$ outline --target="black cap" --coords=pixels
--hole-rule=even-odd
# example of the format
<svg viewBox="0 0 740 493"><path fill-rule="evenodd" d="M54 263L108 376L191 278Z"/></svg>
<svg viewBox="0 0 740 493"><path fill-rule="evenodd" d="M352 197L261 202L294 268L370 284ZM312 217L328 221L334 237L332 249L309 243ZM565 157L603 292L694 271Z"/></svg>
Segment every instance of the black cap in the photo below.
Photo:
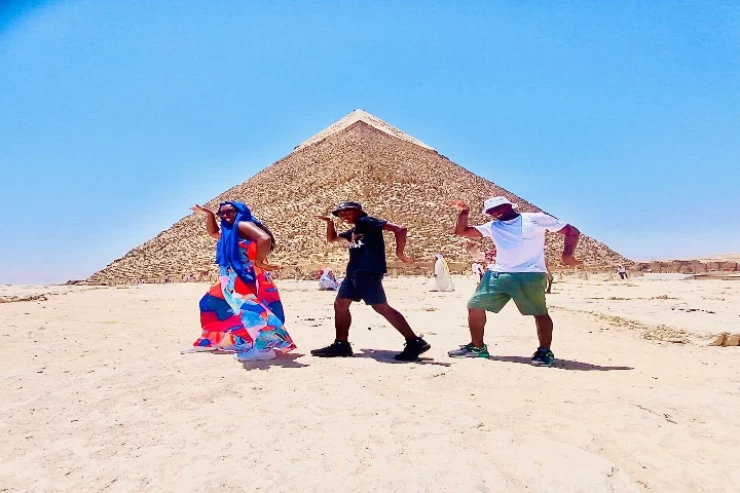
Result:
<svg viewBox="0 0 740 493"><path fill-rule="evenodd" d="M366 216L368 215L364 212L361 204L357 202L348 201L340 203L337 207L332 213L334 216L338 216L339 212L343 210L354 209L360 211L362 216Z"/></svg>

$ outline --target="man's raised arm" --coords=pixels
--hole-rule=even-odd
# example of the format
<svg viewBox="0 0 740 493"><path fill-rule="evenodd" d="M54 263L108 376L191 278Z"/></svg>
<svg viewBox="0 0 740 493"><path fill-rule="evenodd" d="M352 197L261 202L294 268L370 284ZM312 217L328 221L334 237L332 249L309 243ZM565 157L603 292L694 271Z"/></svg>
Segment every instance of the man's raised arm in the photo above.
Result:
<svg viewBox="0 0 740 493"><path fill-rule="evenodd" d="M582 262L578 260L573 256L580 237L580 231L575 227L569 224L568 224L557 232L564 236L564 247L562 255L562 262L566 265L573 266L580 265Z"/></svg>
<svg viewBox="0 0 740 493"><path fill-rule="evenodd" d="M396 253L398 258L405 263L414 263L414 261L405 255L405 249L408 231L405 227L389 223L387 223L381 228L385 231L393 232L396 240Z"/></svg>
<svg viewBox="0 0 740 493"><path fill-rule="evenodd" d="M453 233L454 235L472 238L481 238L483 235L476 228L469 226L469 217L470 207L461 201L456 200L448 202L448 205L455 207L458 211L458 215Z"/></svg>
<svg viewBox="0 0 740 493"><path fill-rule="evenodd" d="M335 228L334 221L330 217L324 216L315 216L316 218L321 220L325 222L327 226L327 242L334 242L342 238L338 236Z"/></svg>

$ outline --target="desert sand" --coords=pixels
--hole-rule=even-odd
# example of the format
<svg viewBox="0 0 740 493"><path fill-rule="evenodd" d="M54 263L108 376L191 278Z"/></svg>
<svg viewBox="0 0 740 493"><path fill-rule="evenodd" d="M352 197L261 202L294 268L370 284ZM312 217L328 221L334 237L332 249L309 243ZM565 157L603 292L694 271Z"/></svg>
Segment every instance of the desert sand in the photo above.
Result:
<svg viewBox="0 0 740 493"><path fill-rule="evenodd" d="M645 276L621 282L603 274L582 280L570 277L556 283L549 299L555 324L556 369L536 368L527 363L536 343L532 319L519 316L513 304L488 320L487 339L493 356L490 360L451 360L445 352L468 341L464 303L474 287L472 278L456 278L456 293L431 293L428 278L388 279L389 298L434 347L417 363L395 363L391 358L403 341L381 318L365 306L354 307L354 358L326 360L309 357L308 351L333 339L332 292L318 292L316 282L279 282L288 317L288 328L299 347L290 357L269 362L241 364L228 355L179 353L199 335L198 302L207 285L185 284L106 287L1 287L0 297L17 301L0 304L2 356L0 360L0 492L133 492L137 491L354 492L735 492L740 491L740 419L740 347L706 347L712 333L740 331L740 283L729 281L684 281L671 276ZM17 300L46 293L45 299Z"/></svg>

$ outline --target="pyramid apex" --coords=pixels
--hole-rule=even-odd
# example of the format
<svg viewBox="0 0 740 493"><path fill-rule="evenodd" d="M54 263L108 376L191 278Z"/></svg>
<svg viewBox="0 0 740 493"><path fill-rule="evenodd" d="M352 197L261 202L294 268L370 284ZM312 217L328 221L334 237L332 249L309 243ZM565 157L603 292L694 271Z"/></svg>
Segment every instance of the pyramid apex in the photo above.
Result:
<svg viewBox="0 0 740 493"><path fill-rule="evenodd" d="M409 135L379 118L360 108L354 110L342 118L297 146L293 152L303 149L345 129L358 122L363 122L391 136L430 150L435 150L430 146Z"/></svg>

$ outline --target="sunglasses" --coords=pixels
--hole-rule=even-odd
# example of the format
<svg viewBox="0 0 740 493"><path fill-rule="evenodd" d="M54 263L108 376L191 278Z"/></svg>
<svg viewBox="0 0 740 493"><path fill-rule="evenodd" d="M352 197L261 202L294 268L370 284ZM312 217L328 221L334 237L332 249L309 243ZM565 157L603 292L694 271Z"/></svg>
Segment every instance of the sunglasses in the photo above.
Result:
<svg viewBox="0 0 740 493"><path fill-rule="evenodd" d="M223 217L236 215L236 210L232 209L226 209L224 210L220 210L218 213L219 217Z"/></svg>

